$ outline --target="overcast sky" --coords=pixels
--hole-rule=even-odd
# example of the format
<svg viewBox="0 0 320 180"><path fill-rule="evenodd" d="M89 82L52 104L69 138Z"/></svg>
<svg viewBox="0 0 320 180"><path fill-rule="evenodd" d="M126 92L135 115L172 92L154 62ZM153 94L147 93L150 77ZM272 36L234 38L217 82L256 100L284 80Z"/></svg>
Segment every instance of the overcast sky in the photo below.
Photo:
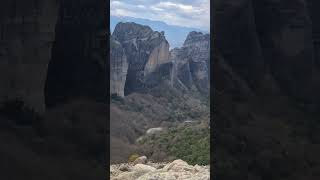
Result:
<svg viewBox="0 0 320 180"><path fill-rule="evenodd" d="M166 1L156 0L111 0L110 8L111 10L111 15L116 16L128 16L138 18L142 18L146 19L162 21L168 24L173 25L177 25L181 26L199 28L209 31L210 23L210 0L170 0Z"/></svg>

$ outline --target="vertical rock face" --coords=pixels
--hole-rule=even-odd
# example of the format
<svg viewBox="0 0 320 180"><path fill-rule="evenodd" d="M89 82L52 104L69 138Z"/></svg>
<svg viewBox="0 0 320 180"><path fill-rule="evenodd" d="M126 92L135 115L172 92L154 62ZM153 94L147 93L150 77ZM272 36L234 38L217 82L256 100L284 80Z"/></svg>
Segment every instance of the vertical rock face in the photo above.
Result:
<svg viewBox="0 0 320 180"><path fill-rule="evenodd" d="M36 111L43 112L45 108L44 101L44 90L47 71L47 67L51 57L51 52L52 44L55 38L55 28L58 15L58 10L59 6L58 1L52 0L32 1L32 2L20 0L18 1L5 0L1 1L0 12L0 85L0 101L4 101L12 99L20 98L28 105L34 108Z"/></svg>
<svg viewBox="0 0 320 180"><path fill-rule="evenodd" d="M134 91L137 91L147 86L148 82L147 80L149 75L153 76L159 67L164 64L169 63L169 44L165 38L164 33L153 31L150 27L141 25L134 23L118 23L114 30L113 35L121 44L125 51L129 65L127 75L124 93L128 94Z"/></svg>
<svg viewBox="0 0 320 180"><path fill-rule="evenodd" d="M126 80L128 65L127 58L121 44L116 40L112 37L110 39L110 94L116 94L119 96L124 96L124 88Z"/></svg>
<svg viewBox="0 0 320 180"><path fill-rule="evenodd" d="M261 49L255 28L254 10L252 4L250 0L216 0L212 2L214 8L213 12L215 16L213 20L214 25L215 41L215 45L221 52L227 61L230 66L234 68L234 71L243 77L249 83L250 87L257 87L263 75L264 68L263 67L263 58L261 54Z"/></svg>
<svg viewBox="0 0 320 180"><path fill-rule="evenodd" d="M181 49L175 48L170 53L170 59L174 62L175 66L174 71L176 79L176 83L174 84L179 84L183 83L186 87L191 88L195 86L201 93L208 94L210 85L209 83L210 63L210 34L203 34L200 32L190 32L186 39L182 48Z"/></svg>
<svg viewBox="0 0 320 180"><path fill-rule="evenodd" d="M106 37L108 28L106 18L106 2L101 0L85 0L83 1L73 0L62 1L56 30L56 40L53 47L53 55L49 65L45 92L46 98L46 105L49 107L59 104L78 97L87 97L95 99L103 99L108 94L105 94L108 81L106 79L106 69L107 37Z"/></svg>
<svg viewBox="0 0 320 180"><path fill-rule="evenodd" d="M304 154L315 154L311 149L314 145L319 146L319 141L314 139L320 135L314 127L318 127L319 97L319 46L319 9L320 5L319 1L307 0L278 1L272 0L214 0L213 18L215 35L213 73L214 93L214 106L216 134L216 152L217 172L221 172L216 179L296 179L308 177L310 166L306 164L306 168L300 168L301 162L308 161ZM226 146L228 139L232 142L239 142L244 139L243 152L234 155L234 146ZM230 169L219 163L225 161L224 156L235 160L235 166L230 165ZM287 158L287 154L295 154L295 157L302 157L297 164L291 163L291 157ZM291 147L285 147L280 143L272 144L271 141L293 142ZM278 160L276 164L284 164L280 167L271 165L276 155ZM303 133L291 136L292 132L313 132L313 135ZM272 157L260 152L272 152ZM267 168L264 162L271 162ZM231 174L222 172L236 172L240 173ZM265 176L267 171L274 174ZM263 159L261 163L255 163L259 159ZM319 179L318 174L311 178ZM288 169L280 168L289 166L293 167ZM239 170L236 164L242 164ZM303 149L299 153L296 149ZM301 142L307 142L303 146ZM316 167L319 163L312 166ZM286 153L277 153L277 151Z"/></svg>
<svg viewBox="0 0 320 180"><path fill-rule="evenodd" d="M312 34L312 25L306 1L295 0L290 3L283 1L254 1L253 3L256 29L264 57L264 61L265 65L278 83L283 91L291 96L303 101L309 101L313 98L310 97L312 86L312 80L314 64L314 58ZM264 22L269 19L272 19L273 23L267 24Z"/></svg>
<svg viewBox="0 0 320 180"><path fill-rule="evenodd" d="M229 0L225 1L219 0L214 1L214 9L215 17L213 21L215 29L215 45L230 66L237 73L247 82L250 88L256 90L261 86L268 76L272 77L283 93L302 101L307 102L311 102L314 94L311 89L314 89L315 85L314 79L316 70L314 68L315 63L314 58L314 47L312 33L312 26L309 9L305 0L294 0L289 3L285 1L274 1L270 0L256 1L241 0L243 1ZM266 23L266 21L272 21L272 23Z"/></svg>
<svg viewBox="0 0 320 180"><path fill-rule="evenodd" d="M320 1L314 0L307 0L308 5L309 13L312 23L312 36L314 48L314 57L318 67L320 66L320 24L316 22L319 20L320 16L320 12L318 8L320 7Z"/></svg>

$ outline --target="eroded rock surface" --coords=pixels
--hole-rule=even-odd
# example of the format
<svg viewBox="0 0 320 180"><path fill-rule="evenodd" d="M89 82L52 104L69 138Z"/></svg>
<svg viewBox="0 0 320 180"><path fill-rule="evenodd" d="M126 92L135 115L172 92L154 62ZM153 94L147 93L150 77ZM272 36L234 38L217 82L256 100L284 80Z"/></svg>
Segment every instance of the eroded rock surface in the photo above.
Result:
<svg viewBox="0 0 320 180"><path fill-rule="evenodd" d="M190 89L195 88L199 91L204 94L209 94L209 89L210 85L209 80L210 80L209 76L210 72L210 34L204 34L200 32L196 32L192 31L194 32L190 32L186 39L182 48L176 48L170 51L170 58L174 63L174 73L173 82L175 86L180 86L182 85Z"/></svg>
<svg viewBox="0 0 320 180"><path fill-rule="evenodd" d="M153 31L150 27L141 25L134 23L118 23L112 35L120 42L124 49L129 64L124 92L126 94L128 94L141 89L147 86L148 75L155 73L159 69L161 65L169 63L169 45L163 33Z"/></svg>
<svg viewBox="0 0 320 180"><path fill-rule="evenodd" d="M124 95L124 89L126 81L127 74L128 68L128 64L127 57L123 48L121 44L121 43L116 40L111 36L110 41L110 94L116 94L119 96L123 97Z"/></svg>

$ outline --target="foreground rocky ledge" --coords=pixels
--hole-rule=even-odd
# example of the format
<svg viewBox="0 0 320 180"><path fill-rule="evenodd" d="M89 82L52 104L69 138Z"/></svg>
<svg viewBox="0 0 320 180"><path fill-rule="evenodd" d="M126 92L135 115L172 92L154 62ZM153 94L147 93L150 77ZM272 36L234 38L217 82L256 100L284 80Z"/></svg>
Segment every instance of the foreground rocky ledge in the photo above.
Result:
<svg viewBox="0 0 320 180"><path fill-rule="evenodd" d="M176 160L170 163L153 163L149 162L145 164L140 164L128 163L112 165L110 167L110 176L111 180L210 180L210 166L201 166L197 165L193 166L181 160Z"/></svg>

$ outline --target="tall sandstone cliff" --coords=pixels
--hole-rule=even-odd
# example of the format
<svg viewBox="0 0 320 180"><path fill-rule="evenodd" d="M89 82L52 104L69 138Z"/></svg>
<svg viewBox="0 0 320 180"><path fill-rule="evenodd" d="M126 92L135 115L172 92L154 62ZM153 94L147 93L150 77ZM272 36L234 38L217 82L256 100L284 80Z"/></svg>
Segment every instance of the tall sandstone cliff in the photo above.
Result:
<svg viewBox="0 0 320 180"><path fill-rule="evenodd" d="M186 39L182 48L176 48L170 51L170 59L174 62L173 81L174 86L180 87L183 84L186 88L190 89L195 88L200 92L204 94L208 95L210 86L209 82L210 76L210 34L204 34L200 32L193 32L195 31L189 33Z"/></svg>
<svg viewBox="0 0 320 180"><path fill-rule="evenodd" d="M159 70L165 66L169 63L169 45L165 37L163 32L153 31L150 27L141 25L134 23L118 23L112 35L114 39L120 43L122 47L127 58L128 66L126 80L124 85L124 94L128 94L135 91L138 91L148 86L156 84L159 80ZM170 65L166 69L170 71ZM120 90L118 94L123 95ZM117 59L113 59L111 61L113 62ZM115 72L111 72L112 75Z"/></svg>
<svg viewBox="0 0 320 180"><path fill-rule="evenodd" d="M124 95L124 89L126 81L128 66L127 55L126 57L125 52L121 44L117 40L116 41L112 35L110 38L110 94L116 94L119 96L123 97Z"/></svg>
<svg viewBox="0 0 320 180"><path fill-rule="evenodd" d="M164 32L153 31L150 27L141 25L134 23L118 23L110 40L111 44L111 80L110 84L111 92L122 96L161 84L165 80L173 87L179 88L181 90L196 90L205 95L209 95L209 89L210 57L209 53L210 47L210 35L199 32L190 32L186 39L183 47L174 49L169 52L169 45L165 37Z"/></svg>

